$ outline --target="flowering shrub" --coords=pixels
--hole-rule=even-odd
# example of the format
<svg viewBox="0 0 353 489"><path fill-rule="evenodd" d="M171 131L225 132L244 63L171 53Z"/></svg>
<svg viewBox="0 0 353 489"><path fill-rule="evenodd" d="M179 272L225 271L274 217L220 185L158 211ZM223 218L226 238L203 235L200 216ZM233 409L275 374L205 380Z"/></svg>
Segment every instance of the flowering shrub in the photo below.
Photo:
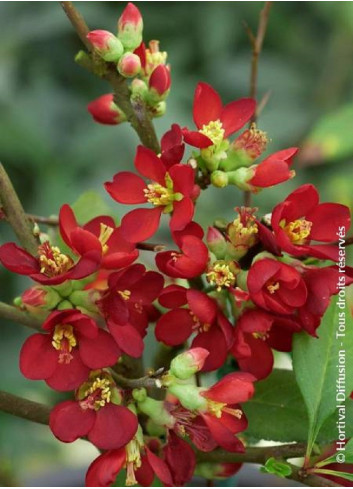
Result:
<svg viewBox="0 0 353 489"><path fill-rule="evenodd" d="M353 389L352 337L346 333L348 343L335 344L337 320L350 317L334 297L353 282L353 271L344 265L341 243L350 226L350 210L342 204L320 203L318 190L311 184L301 185L274 208L270 217L251 205L249 196L295 177L292 167L298 148L288 148L264 157L268 142L266 134L256 127L256 99L242 98L224 105L217 91L204 81L196 85L192 113L196 129L182 128L176 123L157 141L151 120L164 114L172 75L157 41L143 44L143 20L138 8L129 2L119 19L117 35L103 29L89 32L69 2L63 2L67 13L89 51L78 53L77 61L111 83L114 92L103 95L88 104L88 111L97 123L115 125L130 121L143 143L137 147L133 171L117 172L104 187L114 202L138 206L116 220L112 215L97 215L88 222L79 222L71 205L64 204L50 234L45 232L27 218L3 172L1 190L4 217L10 221L22 244L6 243L0 247L0 263L11 272L29 277L33 282L16 302L16 307L0 308L4 316L39 330L25 340L20 353L20 370L27 379L45 381L50 388L70 394L47 415L52 434L66 444L83 437L102 451L88 468L85 485L104 487L115 483L122 473L125 485L151 486L156 479L165 486L185 486L196 473L210 480L233 476L244 462L262 463L264 471L316 485L319 475L330 481L352 481L353 448L346 439L353 435L345 431L346 468L337 464L327 444L342 441L333 421L336 409L334 372L339 350L347 352L345 399ZM245 192L245 206L236 201L233 221L210 220L206 233L196 221L195 212L200 194L211 185L220 188L232 185ZM158 232L161 222L168 222L172 248L147 242ZM273 368L279 351L291 354L295 371ZM155 270L147 269L141 249L155 254ZM146 336L160 348L153 364L147 345ZM259 440L281 442L278 446L255 447ZM300 467L287 462L287 458L305 457ZM17 400L7 410L16 414ZM343 407L353 412L350 399ZM27 417L37 420L28 406Z"/></svg>

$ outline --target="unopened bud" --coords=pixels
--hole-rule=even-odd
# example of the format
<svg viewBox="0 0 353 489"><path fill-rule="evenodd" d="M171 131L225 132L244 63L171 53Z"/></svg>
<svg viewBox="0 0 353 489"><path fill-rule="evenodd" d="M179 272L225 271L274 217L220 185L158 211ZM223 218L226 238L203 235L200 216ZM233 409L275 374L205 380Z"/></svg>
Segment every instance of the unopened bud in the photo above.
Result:
<svg viewBox="0 0 353 489"><path fill-rule="evenodd" d="M171 374L180 379L185 380L190 378L196 373L201 370L203 366L205 361L209 354L208 350L201 348L192 348L187 351L180 354L175 357L172 361L170 366L170 370Z"/></svg>
<svg viewBox="0 0 353 489"><path fill-rule="evenodd" d="M57 305L57 309L60 310L73 309L73 305L70 301L66 300L64 300Z"/></svg>
<svg viewBox="0 0 353 489"><path fill-rule="evenodd" d="M100 296L99 292L93 289L87 290L76 290L70 295L69 299L72 304L78 308L83 308L87 311L93 312L97 312L98 310L96 303Z"/></svg>
<svg viewBox="0 0 353 489"><path fill-rule="evenodd" d="M138 78L134 78L136 79L132 80L130 87L131 90L133 95L138 95L142 97L143 98L148 91L148 88L146 83L142 80Z"/></svg>
<svg viewBox="0 0 353 489"><path fill-rule="evenodd" d="M113 99L113 94L105 94L88 104L87 108L90 113L95 121L102 124L113 125L117 125L126 120L126 116L114 102Z"/></svg>
<svg viewBox="0 0 353 489"><path fill-rule="evenodd" d="M155 105L154 106L149 108L151 112L153 118L156 118L161 117L165 114L167 107L166 102L164 101L162 101Z"/></svg>
<svg viewBox="0 0 353 489"><path fill-rule="evenodd" d="M142 388L138 389L134 389L132 393L134 399L138 404L139 410L148 416L154 423L172 428L175 424L175 420L173 416L168 412L164 406L164 401L159 401L147 396L146 389Z"/></svg>
<svg viewBox="0 0 353 489"><path fill-rule="evenodd" d="M168 67L163 64L159 64L153 71L149 79L150 98L152 102L157 102L166 98L169 92L171 84L171 80L170 71Z"/></svg>
<svg viewBox="0 0 353 489"><path fill-rule="evenodd" d="M226 239L220 231L214 227L209 227L207 231L206 239L208 247L212 253L216 256L216 258L220 259L224 258L226 252L227 244Z"/></svg>
<svg viewBox="0 0 353 489"><path fill-rule="evenodd" d="M111 62L117 62L124 52L124 48L122 42L115 36L111 32L104 30L95 30L87 33L87 38L90 42L94 48L97 53L106 61Z"/></svg>
<svg viewBox="0 0 353 489"><path fill-rule="evenodd" d="M141 62L139 56L131 52L126 52L120 59L118 63L117 69L121 75L127 78L131 78L136 76L140 72L141 68Z"/></svg>
<svg viewBox="0 0 353 489"><path fill-rule="evenodd" d="M44 310L51 310L55 308L61 299L58 293L53 289L49 287L33 286L25 291L21 296L21 306L30 311L38 308Z"/></svg>
<svg viewBox="0 0 353 489"><path fill-rule="evenodd" d="M179 400L183 407L191 411L196 410L207 411L207 400L200 395L200 388L194 385L190 384L181 383L181 381L175 378L175 381L171 381L168 387L168 391L172 394Z"/></svg>
<svg viewBox="0 0 353 489"><path fill-rule="evenodd" d="M212 172L211 177L211 182L215 187L222 188L227 186L229 182L228 175L227 173L219 170L217 170Z"/></svg>
<svg viewBox="0 0 353 489"><path fill-rule="evenodd" d="M118 36L120 40L123 44L126 49L133 50L137 48L141 44L142 40L143 22L142 16L138 8L132 3L128 3L122 14L118 20Z"/></svg>

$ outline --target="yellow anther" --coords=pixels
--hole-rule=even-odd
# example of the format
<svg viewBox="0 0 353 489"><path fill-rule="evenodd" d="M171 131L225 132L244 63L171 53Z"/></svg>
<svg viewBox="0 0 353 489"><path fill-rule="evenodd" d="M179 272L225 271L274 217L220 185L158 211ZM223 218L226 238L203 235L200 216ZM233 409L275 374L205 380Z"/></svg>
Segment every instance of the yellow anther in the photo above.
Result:
<svg viewBox="0 0 353 489"><path fill-rule="evenodd" d="M173 192L169 189L157 183L153 183L148 185L146 189L144 189L144 193L147 200L149 202L156 206L166 206L172 203L174 199L173 196Z"/></svg>
<svg viewBox="0 0 353 489"><path fill-rule="evenodd" d="M268 142L267 134L263 131L258 129L257 128L254 122L249 129L248 129L237 138L234 143L234 147L237 149L243 149L248 155L248 156L254 160L264 152L267 146Z"/></svg>
<svg viewBox="0 0 353 489"><path fill-rule="evenodd" d="M239 419L242 417L242 410L227 407L227 403L222 403L207 399L207 404L208 412L214 416L218 418L221 418L223 412L225 412Z"/></svg>
<svg viewBox="0 0 353 489"><path fill-rule="evenodd" d="M209 270L206 274L206 279L212 286L213 284L217 286L217 291L221 291L223 287L229 288L235 284L236 279L235 274L231 271L230 266L226 263L217 263L211 266Z"/></svg>
<svg viewBox="0 0 353 489"><path fill-rule="evenodd" d="M274 282L276 283L272 283L268 285L267 284L267 288L270 293L270 294L274 294L276 291L280 289L280 285L279 282Z"/></svg>
<svg viewBox="0 0 353 489"><path fill-rule="evenodd" d="M118 294L122 297L122 299L126 301L130 299L131 293L131 291L130 291L126 289L122 291L118 290Z"/></svg>
<svg viewBox="0 0 353 489"><path fill-rule="evenodd" d="M167 56L167 52L159 50L159 40L151 40L149 43L149 48L146 49L146 73L147 75L151 74L155 67L161 64L166 64Z"/></svg>
<svg viewBox="0 0 353 489"><path fill-rule="evenodd" d="M269 335L267 332L255 332L251 334L253 335L252 336L256 339L260 339L264 341L268 339Z"/></svg>
<svg viewBox="0 0 353 489"><path fill-rule="evenodd" d="M107 243L112 234L114 230L112 227L108 226L101 222L100 227L100 233L99 238L98 238L102 246L103 253L105 253L108 251L108 247Z"/></svg>
<svg viewBox="0 0 353 489"><path fill-rule="evenodd" d="M56 276L66 272L72 267L73 263L72 259L68 256L62 253L58 247L50 245L48 241L38 247L39 260L40 268L40 272L44 273L50 277Z"/></svg>
<svg viewBox="0 0 353 489"><path fill-rule="evenodd" d="M206 136L212 141L213 145L217 145L221 143L223 141L225 133L222 124L220 120L215 120L217 121L212 121L208 124L203 126L201 130L199 130L200 133L205 135Z"/></svg>
<svg viewBox="0 0 353 489"><path fill-rule="evenodd" d="M312 222L308 221L304 219L300 219L287 223L281 223L281 226L291 241L292 243L300 245L305 244L306 241L310 234L312 226Z"/></svg>
<svg viewBox="0 0 353 489"><path fill-rule="evenodd" d="M111 401L111 382L107 379L97 377L91 385L85 392L85 397L89 398L96 394L98 395L93 399L93 403L94 409L98 410L99 408L104 406Z"/></svg>
<svg viewBox="0 0 353 489"><path fill-rule="evenodd" d="M57 325L54 331L52 342L53 347L57 350L63 350L71 352L73 348L77 345L77 341L74 335L72 326L67 324Z"/></svg>

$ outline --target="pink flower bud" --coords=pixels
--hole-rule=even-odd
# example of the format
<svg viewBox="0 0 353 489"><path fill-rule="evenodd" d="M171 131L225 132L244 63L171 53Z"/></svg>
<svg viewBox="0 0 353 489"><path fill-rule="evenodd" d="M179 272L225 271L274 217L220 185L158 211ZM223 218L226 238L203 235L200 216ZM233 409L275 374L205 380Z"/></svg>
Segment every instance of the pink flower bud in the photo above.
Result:
<svg viewBox="0 0 353 489"><path fill-rule="evenodd" d="M124 48L121 42L118 38L108 31L104 30L96 30L88 33L87 38L98 53L105 61L112 62L117 62L124 52Z"/></svg>
<svg viewBox="0 0 353 489"><path fill-rule="evenodd" d="M184 380L189 378L197 372L201 370L207 357L208 357L209 353L206 349L197 347L189 350L180 354L173 359L171 363L170 370L171 374L180 379Z"/></svg>
<svg viewBox="0 0 353 489"><path fill-rule="evenodd" d="M54 289L47 287L37 286L33 286L24 292L21 297L21 305L29 311L34 312L35 309L39 309L50 310L57 306L61 299L58 293Z"/></svg>
<svg viewBox="0 0 353 489"><path fill-rule="evenodd" d="M142 42L143 20L140 12L138 8L132 3L128 3L127 7L124 10L118 21L118 36L121 41L126 49L133 50L137 48Z"/></svg>
<svg viewBox="0 0 353 489"><path fill-rule="evenodd" d="M113 100L113 94L105 94L96 99L88 104L87 108L90 113L95 121L104 124L112 125L116 125L126 120L126 116L116 105Z"/></svg>
<svg viewBox="0 0 353 489"><path fill-rule="evenodd" d="M171 80L170 71L168 67L163 64L159 64L153 71L149 79L149 88L153 95L159 100L167 96L171 85Z"/></svg>
<svg viewBox="0 0 353 489"><path fill-rule="evenodd" d="M206 238L207 244L211 252L215 254L218 259L224 258L226 251L227 246L226 239L220 231L213 227L209 227L207 233Z"/></svg>
<svg viewBox="0 0 353 489"><path fill-rule="evenodd" d="M120 74L125 77L130 78L134 77L140 72L141 68L141 62L139 56L131 52L126 52L120 59L117 67Z"/></svg>

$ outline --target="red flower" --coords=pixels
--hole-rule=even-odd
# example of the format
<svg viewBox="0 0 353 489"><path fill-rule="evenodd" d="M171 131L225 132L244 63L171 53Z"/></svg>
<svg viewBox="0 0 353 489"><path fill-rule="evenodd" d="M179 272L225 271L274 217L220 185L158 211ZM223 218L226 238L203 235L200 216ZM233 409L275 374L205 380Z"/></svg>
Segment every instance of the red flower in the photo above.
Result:
<svg viewBox="0 0 353 489"><path fill-rule="evenodd" d="M135 166L138 172L152 181L147 185L142 178L131 172L121 172L115 175L112 182L105 183L105 188L115 201L125 204L151 203L154 207L150 209L137 209L129 212L122 218L121 227L123 235L131 242L145 241L157 231L162 213L172 213L170 227L172 231L182 230L191 221L194 211L194 205L191 197L194 187L194 171L190 166L180 164L174 165L167 170L161 159L156 156L154 152L147 148L139 145L135 160Z"/></svg>
<svg viewBox="0 0 353 489"><path fill-rule="evenodd" d="M323 203L319 204L319 196L318 192L314 186L310 184L306 184L301 186L287 197L284 202L277 205L273 210L271 223L274 233L275 241L281 250L295 256L308 255L323 259L338 260L338 247L332 244L311 244L311 241L330 243L337 241L339 229L349 230L350 224L350 213L348 207L340 204L330 203Z"/></svg>
<svg viewBox="0 0 353 489"><path fill-rule="evenodd" d="M176 251L168 251L156 253L156 263L160 271L169 276L175 278L182 278L189 279L201 275L205 270L209 259L207 246L202 242L203 234L203 229L197 224L192 222L182 231L173 233L173 239L180 248L180 252Z"/></svg>
<svg viewBox="0 0 353 489"><path fill-rule="evenodd" d="M124 48L120 40L115 37L111 32L104 30L95 30L89 32L86 37L92 45L97 53L106 61L111 62L117 62L123 53L124 52Z"/></svg>
<svg viewBox="0 0 353 489"><path fill-rule="evenodd" d="M298 151L298 148L290 148L276 152L266 158L262 162L248 169L250 173L252 170L253 174L247 182L251 187L259 188L265 188L282 183L294 177L296 173L289 168L292 165L294 157Z"/></svg>
<svg viewBox="0 0 353 489"><path fill-rule="evenodd" d="M153 71L149 79L149 89L156 94L159 99L162 99L166 97L170 89L171 83L171 78L170 71L169 67L163 64L159 64Z"/></svg>
<svg viewBox="0 0 353 489"><path fill-rule="evenodd" d="M137 357L141 356L144 348L142 338L148 325L150 308L152 303L159 295L163 288L164 282L162 275L157 272L151 271L146 271L145 267L141 264L135 264L118 272L110 274L108 281L108 289L102 293L102 297L98 303L107 321L108 327L115 340L121 349L130 356Z"/></svg>
<svg viewBox="0 0 353 489"><path fill-rule="evenodd" d="M61 391L67 391L75 389L88 377L90 370L114 365L120 354L119 349L108 333L98 328L93 319L75 310L53 311L42 325L43 330L49 334L34 334L25 341L20 354L20 368L23 375L32 380L44 380L51 388Z"/></svg>
<svg viewBox="0 0 353 489"><path fill-rule="evenodd" d="M62 253L58 247L52 245L47 241L38 246L38 255L36 258L22 248L13 243L6 243L0 247L0 261L8 270L21 275L27 275L35 281L44 285L56 285L62 283L67 280L78 280L88 276L97 271L100 265L102 252L99 241L91 238L91 233L79 228L71 235L72 247L73 251L81 257L76 264L71 257Z"/></svg>
<svg viewBox="0 0 353 489"><path fill-rule="evenodd" d="M210 388L201 392L201 396L205 398L207 403L207 408L199 412L209 429L213 437L220 446L226 450L232 452L244 452L244 447L241 441L237 438L234 435L246 429L247 425L246 417L240 408L239 403L245 402L251 398L254 392L253 380L255 380L252 375L242 372L235 372L229 374Z"/></svg>
<svg viewBox="0 0 353 489"><path fill-rule="evenodd" d="M202 371L208 371L217 369L224 363L228 351L232 345L233 339L232 327L229 321L219 309L215 300L200 291L192 289L185 289L179 286L172 285L166 288L160 296L159 301L163 307L174 308L160 317L156 325L155 333L158 341L162 341L166 344L172 346L184 343L193 333L198 333L192 343L191 348L202 347L210 353L205 362ZM185 305L186 303L189 308L179 307Z"/></svg>
<svg viewBox="0 0 353 489"><path fill-rule="evenodd" d="M167 486L182 486L192 477L196 464L194 452L188 443L178 438L175 434L171 432L168 438L168 442L163 450L163 459L152 452L150 448L144 446L145 455L136 454L136 449L132 462L129 456L129 451L128 447L115 450L111 450L99 456L90 466L87 472L86 479L86 487L108 487L115 481L117 476L122 469L126 467L127 473L127 478L126 485L132 485L138 483L144 487L148 487L152 485L155 475Z"/></svg>
<svg viewBox="0 0 353 489"><path fill-rule="evenodd" d="M251 300L260 307L270 312L283 315L293 314L297 309L306 303L308 293L305 283L297 269L273 259L265 258L257 261L252 265L249 271L247 281L248 288Z"/></svg>
<svg viewBox="0 0 353 489"><path fill-rule="evenodd" d="M95 121L102 124L111 125L117 125L126 120L126 116L113 101L113 94L106 94L99 97L88 104L87 109L90 113Z"/></svg>
<svg viewBox="0 0 353 489"><path fill-rule="evenodd" d="M193 108L193 118L198 131L191 131L186 128L183 131L185 142L200 149L221 143L226 138L243 127L250 119L254 113L256 104L253 99L245 98L234 101L224 106L218 93L209 85L205 83L199 83L196 88L195 92Z"/></svg>
<svg viewBox="0 0 353 489"><path fill-rule="evenodd" d="M82 385L78 391L76 401L65 401L60 403L51 411L49 424L54 435L63 442L70 443L81 437L87 437L97 448L107 450L119 448L127 444L134 436L137 430L138 424L136 416L126 407L119 405L121 401L120 393L111 377L105 371L97 371L92 373L89 380Z"/></svg>
<svg viewBox="0 0 353 489"><path fill-rule="evenodd" d="M114 269L125 267L129 265L138 258L139 253L134 244L126 241L122 235L120 227L116 227L113 219L109 216L99 216L93 219L81 227L80 227L70 206L66 204L61 207L59 217L60 232L63 239L68 246L76 252L75 247L77 230L81 229L85 231L85 238L90 247L93 243L95 248L101 248L102 257L101 268Z"/></svg>
<svg viewBox="0 0 353 489"><path fill-rule="evenodd" d="M302 330L301 325L293 318L274 316L260 310L254 309L247 309L238 320L234 332L234 343L231 350L241 370L252 374L258 379L262 379L268 376L272 372L273 366L273 357L272 348L281 351L291 351L292 347L292 339L293 333Z"/></svg>

